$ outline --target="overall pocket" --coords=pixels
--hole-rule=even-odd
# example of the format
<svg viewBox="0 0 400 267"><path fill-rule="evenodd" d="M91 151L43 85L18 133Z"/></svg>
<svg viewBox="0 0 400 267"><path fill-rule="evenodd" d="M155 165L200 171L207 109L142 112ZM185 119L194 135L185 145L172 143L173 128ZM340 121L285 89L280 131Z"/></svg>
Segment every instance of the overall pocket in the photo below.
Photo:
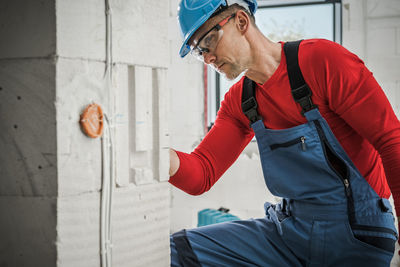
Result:
<svg viewBox="0 0 400 267"><path fill-rule="evenodd" d="M389 228L377 226L363 225L356 224L354 225L349 225L351 232L354 241L362 245L379 249L383 250L389 253L393 254L395 250L395 245L398 237L396 232Z"/></svg>
<svg viewBox="0 0 400 267"><path fill-rule="evenodd" d="M270 147L271 151L279 148L288 147L298 144L302 145L301 146L302 151L306 151L306 142L305 144L306 138L303 136L302 136L295 139L291 140L287 142L282 143L278 143L270 145Z"/></svg>

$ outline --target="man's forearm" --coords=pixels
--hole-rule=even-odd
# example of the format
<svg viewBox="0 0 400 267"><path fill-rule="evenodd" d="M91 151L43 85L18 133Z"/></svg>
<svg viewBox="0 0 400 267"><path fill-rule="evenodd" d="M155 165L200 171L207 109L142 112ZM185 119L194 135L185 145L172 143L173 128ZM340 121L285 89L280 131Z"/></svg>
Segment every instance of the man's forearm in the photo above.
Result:
<svg viewBox="0 0 400 267"><path fill-rule="evenodd" d="M176 152L172 149L170 149L170 162L169 175L172 176L176 173L179 168L180 162L179 157L178 157Z"/></svg>

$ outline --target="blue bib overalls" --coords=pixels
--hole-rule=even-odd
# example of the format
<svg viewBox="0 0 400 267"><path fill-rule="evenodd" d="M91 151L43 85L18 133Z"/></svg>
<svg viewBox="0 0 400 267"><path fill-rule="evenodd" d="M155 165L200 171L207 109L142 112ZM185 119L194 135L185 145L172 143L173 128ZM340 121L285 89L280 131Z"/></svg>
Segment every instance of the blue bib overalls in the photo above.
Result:
<svg viewBox="0 0 400 267"><path fill-rule="evenodd" d="M305 83L298 65L297 53L300 42L291 42L284 45L288 68L288 72L294 100L302 106L307 123L292 128L280 130L266 129L256 110L257 105L250 88L244 95L250 105L246 110L257 140L265 181L271 193L284 198L277 204L265 203L265 218L216 224L178 232L171 236L171 266L289 266L331 266L368 267L389 266L393 255L397 235L391 206L388 200L380 198L359 172L336 139L327 123L311 100L309 88Z"/></svg>

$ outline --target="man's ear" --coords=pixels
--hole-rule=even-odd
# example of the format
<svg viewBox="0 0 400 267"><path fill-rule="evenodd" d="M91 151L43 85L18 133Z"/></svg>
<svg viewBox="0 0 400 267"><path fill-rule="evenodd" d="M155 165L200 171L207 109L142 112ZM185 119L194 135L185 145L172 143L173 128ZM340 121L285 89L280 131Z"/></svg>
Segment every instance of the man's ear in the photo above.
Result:
<svg viewBox="0 0 400 267"><path fill-rule="evenodd" d="M250 23L250 19L247 13L242 10L238 10L236 14L237 28L238 26L239 31L243 34L247 32Z"/></svg>

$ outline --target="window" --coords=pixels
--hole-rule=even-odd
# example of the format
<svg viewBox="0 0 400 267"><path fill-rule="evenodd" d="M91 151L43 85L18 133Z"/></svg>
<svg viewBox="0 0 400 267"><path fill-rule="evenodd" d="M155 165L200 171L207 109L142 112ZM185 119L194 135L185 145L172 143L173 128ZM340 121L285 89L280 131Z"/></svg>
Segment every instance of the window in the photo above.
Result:
<svg viewBox="0 0 400 267"><path fill-rule="evenodd" d="M341 0L313 1L287 1L283 0L277 1L267 0L265 1L258 1L259 6L255 15L256 23L260 29L267 37L273 41L289 41L301 39L318 38L324 38L341 44L342 40L341 17ZM207 118L209 129L213 124L218 110L225 94L234 83L240 80L241 76L230 82L210 68L207 69L208 107Z"/></svg>

